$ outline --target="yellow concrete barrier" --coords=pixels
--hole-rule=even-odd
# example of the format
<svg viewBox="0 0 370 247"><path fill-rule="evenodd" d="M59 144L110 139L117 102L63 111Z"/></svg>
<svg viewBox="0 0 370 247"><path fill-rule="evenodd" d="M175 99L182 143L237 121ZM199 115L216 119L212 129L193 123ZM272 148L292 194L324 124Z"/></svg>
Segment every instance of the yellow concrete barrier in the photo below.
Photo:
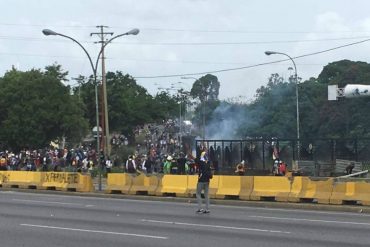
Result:
<svg viewBox="0 0 370 247"><path fill-rule="evenodd" d="M289 178L281 176L254 176L253 183L253 190L250 197L251 200L265 200L269 199L277 201L288 201L288 197L290 192L291 186L291 182Z"/></svg>
<svg viewBox="0 0 370 247"><path fill-rule="evenodd" d="M180 197L187 197L188 195L188 182L187 175L164 175L161 179L158 187L156 191L156 195L160 196L165 195L174 195Z"/></svg>
<svg viewBox="0 0 370 247"><path fill-rule="evenodd" d="M7 171L0 171L0 186L2 186L2 184L8 180L8 178Z"/></svg>
<svg viewBox="0 0 370 247"><path fill-rule="evenodd" d="M294 178L292 185L291 192L289 195L289 201L292 202L312 201L316 200L318 203L325 204L329 204L329 200L332 192L333 186L333 178L315 178L315 179L307 177L298 177L298 176Z"/></svg>
<svg viewBox="0 0 370 247"><path fill-rule="evenodd" d="M188 185L188 193L189 197L195 197L196 193L197 182L198 180L198 175L188 175L187 177L188 183L187 181Z"/></svg>
<svg viewBox="0 0 370 247"><path fill-rule="evenodd" d="M93 181L90 175L77 174L79 175L79 187L77 191L82 192L93 192L95 191L95 187L93 183Z"/></svg>
<svg viewBox="0 0 370 247"><path fill-rule="evenodd" d="M42 188L52 190L74 191L83 192L90 192L94 191L94 187L90 175L84 175L79 173L69 172L42 172L43 177Z"/></svg>
<svg viewBox="0 0 370 247"><path fill-rule="evenodd" d="M132 185L133 177L130 175L126 173L109 173L108 176L106 190L107 193L115 193L120 192L118 193L128 194L130 190Z"/></svg>
<svg viewBox="0 0 370 247"><path fill-rule="evenodd" d="M20 188L26 188L41 189L42 187L43 177L44 177L42 173L41 172L27 171L5 171L4 170L3 175L4 180L2 185L3 187Z"/></svg>
<svg viewBox="0 0 370 247"><path fill-rule="evenodd" d="M251 176L220 176L219 179L219 184L218 189L216 193L216 198L223 199L228 196L236 196L243 200L249 200L253 189L253 177Z"/></svg>
<svg viewBox="0 0 370 247"><path fill-rule="evenodd" d="M188 175L188 193L189 197L195 197L196 195L196 190L198 179L198 175ZM211 180L210 179L209 190L209 198L213 198L212 199L216 198L216 194L218 189L220 176L216 175L215 174Z"/></svg>
<svg viewBox="0 0 370 247"><path fill-rule="evenodd" d="M330 198L330 204L344 204L347 202L354 202L358 204L370 206L370 183L365 181L360 181L356 182L350 181L348 182L335 182L333 187L333 191Z"/></svg>
<svg viewBox="0 0 370 247"><path fill-rule="evenodd" d="M139 176L133 177L132 184L131 188L130 189L129 194L135 195L138 194L142 194L155 195L159 184L159 179L158 177L154 175L150 175L140 174Z"/></svg>

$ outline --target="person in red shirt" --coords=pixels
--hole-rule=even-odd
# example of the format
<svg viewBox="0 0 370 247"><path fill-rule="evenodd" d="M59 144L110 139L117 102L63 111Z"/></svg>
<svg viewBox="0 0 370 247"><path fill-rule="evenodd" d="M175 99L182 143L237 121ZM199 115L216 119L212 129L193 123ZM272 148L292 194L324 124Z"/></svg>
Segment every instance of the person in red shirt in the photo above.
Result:
<svg viewBox="0 0 370 247"><path fill-rule="evenodd" d="M287 168L287 165L282 161L280 161L278 169L280 177L281 176L285 176Z"/></svg>

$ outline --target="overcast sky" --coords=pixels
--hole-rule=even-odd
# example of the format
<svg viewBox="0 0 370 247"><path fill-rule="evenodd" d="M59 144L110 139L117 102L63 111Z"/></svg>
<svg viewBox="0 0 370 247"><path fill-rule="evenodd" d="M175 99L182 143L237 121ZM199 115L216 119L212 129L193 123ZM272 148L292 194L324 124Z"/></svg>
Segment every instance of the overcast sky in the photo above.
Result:
<svg viewBox="0 0 370 247"><path fill-rule="evenodd" d="M294 57L321 51L370 38L370 1L365 0L191 0L5 0L0 0L1 13L0 18L0 76L13 66L23 71L33 68L43 68L56 62L69 72L69 84L77 84L72 78L82 75L87 76L93 73L88 60L82 49L70 40L57 36L44 36L41 31L46 28L73 37L83 44L95 60L99 50L98 37L89 35L93 32L98 32L97 25L110 26L106 30L117 35L128 31L133 28L140 28L140 33L136 36L124 36L117 39L106 47L106 70L127 73L136 78L138 83L154 94L158 91L158 87L169 88L173 82L189 90L194 80L181 79L181 74L195 74L190 76L198 78L205 72L252 66L251 68L215 73L221 83L220 99L241 98L245 101L252 99L258 87L265 85L270 74L277 73L287 78L292 72L288 67L293 67L291 61L253 67L253 66L287 58L281 55L267 56L263 53L267 50L282 52ZM324 66L331 62L343 59L368 62L370 58L370 41L359 44L308 57L294 59L299 77L306 79L318 76ZM168 75L179 75L174 77L159 77Z"/></svg>

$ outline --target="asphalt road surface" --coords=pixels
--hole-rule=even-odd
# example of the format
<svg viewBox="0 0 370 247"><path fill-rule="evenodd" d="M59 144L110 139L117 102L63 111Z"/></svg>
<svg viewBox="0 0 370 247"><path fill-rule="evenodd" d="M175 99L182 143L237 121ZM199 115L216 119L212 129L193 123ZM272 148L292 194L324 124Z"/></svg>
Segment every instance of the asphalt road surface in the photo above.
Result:
<svg viewBox="0 0 370 247"><path fill-rule="evenodd" d="M211 215L197 215L195 203L168 202L74 196L17 192L13 191L0 191L0 247L44 247L65 246L72 247L149 246L173 246L178 247L185 246L218 247L241 246L269 246L278 247L297 246L324 247L337 246L370 246L370 215L361 213L348 213L254 207L246 207L211 205Z"/></svg>

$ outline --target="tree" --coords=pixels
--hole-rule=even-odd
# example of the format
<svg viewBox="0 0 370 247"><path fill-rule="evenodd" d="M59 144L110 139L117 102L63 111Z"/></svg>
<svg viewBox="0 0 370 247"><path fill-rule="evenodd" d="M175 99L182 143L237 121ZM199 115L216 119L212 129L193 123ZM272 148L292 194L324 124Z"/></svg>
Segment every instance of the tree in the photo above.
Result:
<svg viewBox="0 0 370 247"><path fill-rule="evenodd" d="M210 120L212 113L217 107L220 103L218 99L220 84L217 77L210 74L208 74L195 81L192 87L189 95L195 99L199 100L200 104L196 107L195 112L195 120L200 127L203 123L203 121L207 122Z"/></svg>
<svg viewBox="0 0 370 247"><path fill-rule="evenodd" d="M296 110L295 101L295 83L289 82L285 82L283 78L277 74L272 74L269 79L267 85L259 88L256 92L256 98L254 102L246 107L247 115L248 113L249 124L240 129L244 132L242 136L255 136L269 138L273 137L286 138L294 138L297 134L291 129L295 129L295 108Z"/></svg>
<svg viewBox="0 0 370 247"><path fill-rule="evenodd" d="M330 138L343 138L370 137L370 113L368 109L370 106L370 97L356 98L341 98L337 101L327 101L327 84L336 84L340 87L350 84L356 83L361 84L370 84L370 65L363 62L354 62L346 60L341 61L334 62L324 67L318 78L312 78L302 83L298 83L299 97L300 129L300 138L305 139ZM296 116L296 103L295 88L296 86L294 82L286 82L277 74L273 74L269 79L268 83L257 90L254 102L246 107L245 111L248 116L248 123L240 128L240 132L245 136L272 137L287 138L296 138Z"/></svg>
<svg viewBox="0 0 370 247"><path fill-rule="evenodd" d="M166 117L174 116L178 111L174 109L178 109L176 100L170 98L169 95L161 94L158 95L154 98L149 94L145 88L137 84L134 78L127 74L125 75L121 72L117 71L116 73L108 72L106 77L107 81L108 108L109 114L109 121L111 130L122 133L128 136L132 135L134 129L139 125L143 125L147 123L162 121Z"/></svg>
<svg viewBox="0 0 370 247"><path fill-rule="evenodd" d="M318 77L318 82L327 85L337 85L341 88L348 84L363 84L370 85L370 77L369 64L362 62L355 62L348 60L340 60L342 61L333 62L324 67L322 71Z"/></svg>
<svg viewBox="0 0 370 247"><path fill-rule="evenodd" d="M337 101L329 101L325 100L321 106L320 114L320 118L318 121L320 124L319 132L321 136L338 137L346 138L353 137L369 137L370 126L368 127L370 123L370 115L368 108L370 105L370 97L364 97L362 98L341 98ZM347 60L341 60L327 65L320 74L317 81L325 86L325 91L327 91L327 85L338 85L339 88L343 88L348 84L357 84L370 85L370 64L363 62L355 62Z"/></svg>
<svg viewBox="0 0 370 247"><path fill-rule="evenodd" d="M172 118L177 115L179 110L178 105L180 99L171 96L168 92L164 91L161 91L156 94L154 98L154 108L157 113L154 120L157 121Z"/></svg>
<svg viewBox="0 0 370 247"><path fill-rule="evenodd" d="M63 76L58 71L60 72L60 66L48 66L45 72L34 69L29 71L23 72L14 69L6 73L0 81L0 139L5 147L15 150L19 150L26 147L31 148L43 148L49 144L51 140L59 138L65 137L70 141L79 141L86 132L87 123L83 117L81 106L75 97L70 94L70 88L62 84L60 80Z"/></svg>
<svg viewBox="0 0 370 247"><path fill-rule="evenodd" d="M213 75L209 74L208 74L204 76L195 81L190 92L190 94L193 98L197 98L198 99L202 102L208 100L218 100L218 99L220 84L217 77Z"/></svg>

